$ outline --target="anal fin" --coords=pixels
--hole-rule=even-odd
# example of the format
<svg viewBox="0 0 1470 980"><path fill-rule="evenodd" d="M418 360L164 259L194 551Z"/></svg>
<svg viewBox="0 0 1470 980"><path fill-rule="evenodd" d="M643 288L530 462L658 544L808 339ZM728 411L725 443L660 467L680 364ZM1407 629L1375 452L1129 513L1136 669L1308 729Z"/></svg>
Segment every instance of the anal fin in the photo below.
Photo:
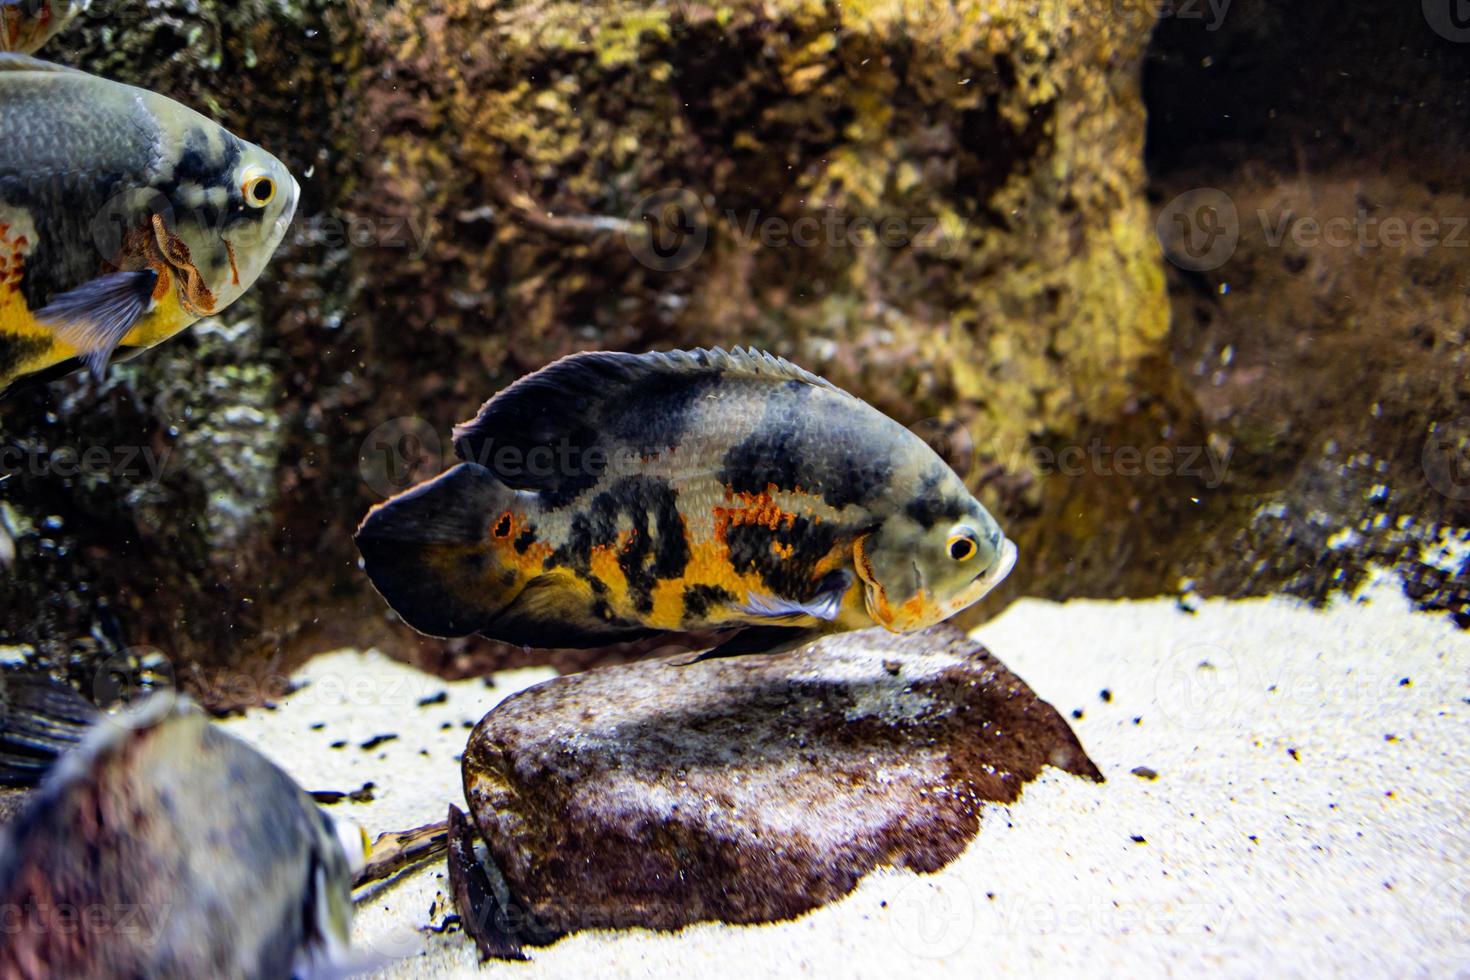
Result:
<svg viewBox="0 0 1470 980"><path fill-rule="evenodd" d="M683 667L707 661L747 655L784 653L804 645L827 633L825 629L776 626L756 626L742 629L729 640L691 660L676 665Z"/></svg>

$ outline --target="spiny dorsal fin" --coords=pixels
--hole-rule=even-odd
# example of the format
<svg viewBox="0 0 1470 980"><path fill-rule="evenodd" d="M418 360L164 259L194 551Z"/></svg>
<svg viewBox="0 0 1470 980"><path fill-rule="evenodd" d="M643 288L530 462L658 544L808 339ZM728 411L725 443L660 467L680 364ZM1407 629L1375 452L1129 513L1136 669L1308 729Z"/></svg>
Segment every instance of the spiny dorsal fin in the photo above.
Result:
<svg viewBox="0 0 1470 980"><path fill-rule="evenodd" d="M658 451L658 437L677 421L666 416L714 380L756 379L776 384L796 382L838 391L830 382L781 358L753 349L702 349L641 354L598 351L570 355L514 383L486 402L475 419L456 427L453 440L459 457L489 467L508 486L560 496L577 493L596 482L596 474L510 472L496 462L499 450L510 448L512 458L525 460L532 449L545 446L578 454L611 438L637 445L646 439L649 450ZM647 408L662 408L663 416L650 418Z"/></svg>

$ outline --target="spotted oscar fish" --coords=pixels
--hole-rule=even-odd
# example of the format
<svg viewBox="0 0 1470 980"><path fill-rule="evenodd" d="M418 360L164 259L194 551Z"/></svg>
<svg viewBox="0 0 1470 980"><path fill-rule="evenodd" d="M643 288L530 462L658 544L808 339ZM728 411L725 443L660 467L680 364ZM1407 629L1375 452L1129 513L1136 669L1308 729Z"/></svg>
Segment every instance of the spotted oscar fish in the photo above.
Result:
<svg viewBox="0 0 1470 980"><path fill-rule="evenodd" d="M263 271L294 215L300 188L280 161L199 114L163 96L20 55L0 53L0 391L22 376L52 377L84 364L100 376L116 350L134 352L156 345L202 317L218 313L239 297Z"/></svg>
<svg viewBox="0 0 1470 980"><path fill-rule="evenodd" d="M546 648L601 646L671 631L738 630L716 655L786 647L827 632L881 625L899 633L929 627L976 603L1012 570L1017 550L953 471L917 436L859 399L787 361L750 349L638 354L596 352L572 355L515 383L487 402L476 418L455 430L455 449L463 464L372 509L355 537L370 580L406 623L426 634L455 637L476 633L511 643Z"/></svg>
<svg viewBox="0 0 1470 980"><path fill-rule="evenodd" d="M166 690L119 714L96 715L77 745L64 752L14 823L0 828L0 908L7 911L0 948L0 977L266 977L355 975L353 964L378 960L350 947L353 876L366 864L367 840L360 827L327 814L281 769L249 745L215 727L189 699ZM44 731L51 726L46 718L15 718L54 707L44 699L29 695L22 704L0 703L0 730ZM73 713L65 696L63 727L70 729Z"/></svg>
<svg viewBox="0 0 1470 980"><path fill-rule="evenodd" d="M0 52L33 53L62 30L77 16L90 7L90 0L0 0Z"/></svg>

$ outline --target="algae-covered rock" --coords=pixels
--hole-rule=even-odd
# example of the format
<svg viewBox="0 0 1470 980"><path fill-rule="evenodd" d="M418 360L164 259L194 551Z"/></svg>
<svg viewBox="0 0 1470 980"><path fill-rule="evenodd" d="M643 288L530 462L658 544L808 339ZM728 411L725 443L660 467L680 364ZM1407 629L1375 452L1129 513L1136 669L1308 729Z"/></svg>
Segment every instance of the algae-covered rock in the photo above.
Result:
<svg viewBox="0 0 1470 980"><path fill-rule="evenodd" d="M1021 564L978 616L1018 594L1124 596L1191 588L1231 595L1285 589L1317 599L1360 582L1372 561L1398 565L1417 601L1470 622L1470 569L1460 539L1469 524L1466 256L1455 222L1464 212L1463 48L1415 6L1362 1L1288 14L1255 0L1220 6L1036 3L1011 0L720 3L248 0L163 0L99 5L46 47L46 55L181 98L282 157L304 186L297 226L261 283L223 316L114 371L104 387L78 377L0 400L0 639L86 675L100 658L156 650L211 704L260 699L265 676L335 644L371 644L452 673L525 659L518 649L421 640L393 619L357 569L350 533L372 502L444 467L447 431L505 383L571 350L755 343L821 372L935 439L1021 546ZM1436 245L1302 246L1283 220L1357 218L1435 221ZM1190 223L1212 189L1229 197L1239 225L1235 251L1213 269L1188 258Z"/></svg>
<svg viewBox="0 0 1470 980"><path fill-rule="evenodd" d="M785 655L744 657L685 665L679 657L615 666L553 680L505 700L476 726L463 757L466 798L491 855L529 919L551 934L600 927L678 928L696 921L762 922L792 917L846 895L868 871L887 864L932 873L955 859L976 834L986 803L1012 803L1046 765L1102 781L1064 719L982 648L950 626L902 636L876 630L845 634Z"/></svg>
<svg viewBox="0 0 1470 980"><path fill-rule="evenodd" d="M281 156L304 185L297 228L259 286L221 318L118 370L101 390L77 377L0 403L5 440L33 446L40 463L0 484L7 572L0 590L0 640L83 665L123 649L156 648L198 689L216 672L268 673L332 643L375 643L435 665L485 644L419 644L381 605L357 570L349 534L372 501L444 463L432 444L506 381L575 349L752 343L829 374L907 423L932 415L971 429L988 463L1043 431L1071 432L1082 417L1109 416L1127 399L1134 369L1165 337L1163 282L1142 194L1143 110L1135 78L1151 18L1012 1L672 5L608 0L593 3L163 2L139 7L106 4L54 42L53 57L179 97ZM60 447L108 451L93 477L66 476L47 462ZM402 430L430 435L416 471L397 458ZM154 468L122 467L118 449L154 460Z"/></svg>

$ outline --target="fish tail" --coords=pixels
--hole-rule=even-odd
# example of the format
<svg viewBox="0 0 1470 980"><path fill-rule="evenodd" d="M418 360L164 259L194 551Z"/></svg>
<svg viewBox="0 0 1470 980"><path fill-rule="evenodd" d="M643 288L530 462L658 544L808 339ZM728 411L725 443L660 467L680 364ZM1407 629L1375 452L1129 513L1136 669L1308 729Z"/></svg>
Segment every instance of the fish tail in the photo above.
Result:
<svg viewBox="0 0 1470 980"><path fill-rule="evenodd" d="M36 786L58 758L78 745L99 715L98 709L70 687L42 673L17 672L0 674L0 786Z"/></svg>
<svg viewBox="0 0 1470 980"><path fill-rule="evenodd" d="M380 594L406 623L422 633L437 636L465 636L482 630L518 596L524 583L514 570L503 565L491 542L497 523L514 501L515 491L505 486L489 469L474 463L463 463L428 482L399 495L374 508L363 521L355 537L364 569Z"/></svg>

